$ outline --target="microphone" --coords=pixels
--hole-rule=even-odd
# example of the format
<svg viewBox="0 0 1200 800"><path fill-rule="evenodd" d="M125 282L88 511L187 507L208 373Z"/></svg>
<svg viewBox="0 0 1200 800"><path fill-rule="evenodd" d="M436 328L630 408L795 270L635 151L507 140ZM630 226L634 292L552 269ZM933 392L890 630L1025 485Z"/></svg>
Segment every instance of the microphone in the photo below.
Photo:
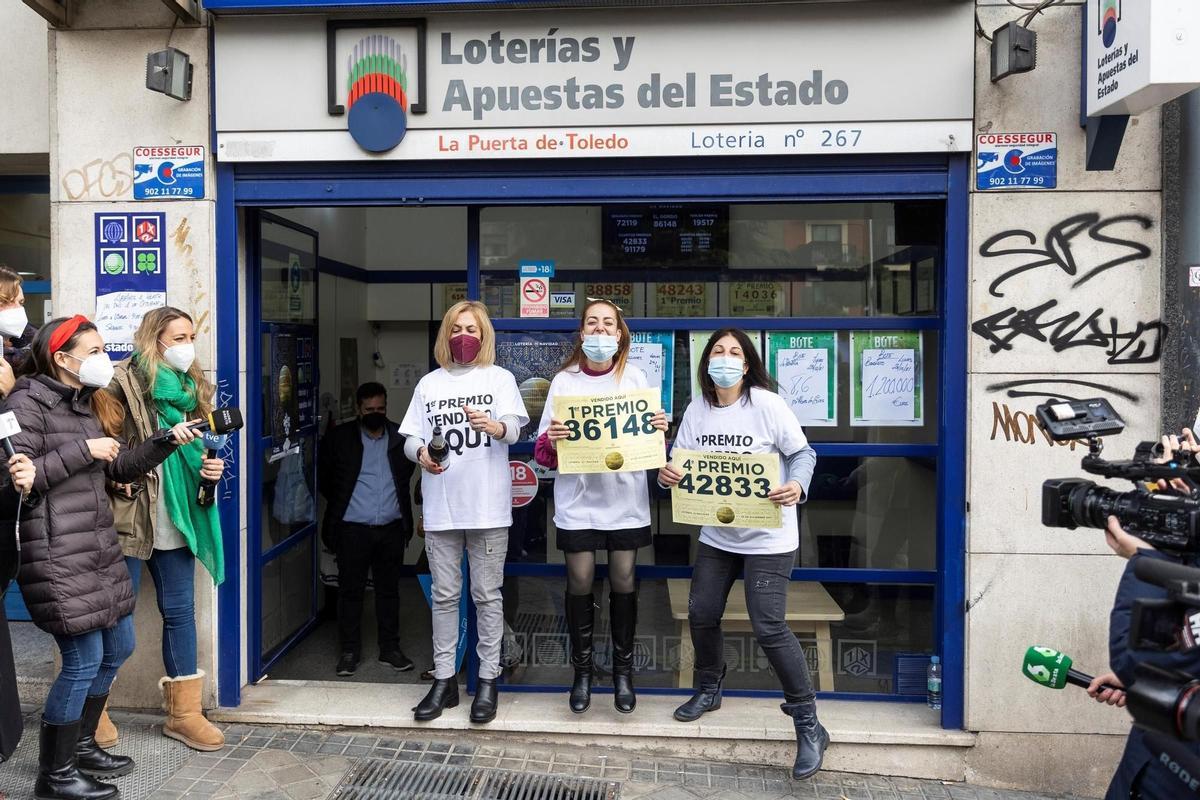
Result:
<svg viewBox="0 0 1200 800"><path fill-rule="evenodd" d="M7 458L12 458L15 454L15 450L10 438L17 434L21 433L21 428L17 419L14 413L10 411L0 414L0 446L2 446Z"/></svg>
<svg viewBox="0 0 1200 800"><path fill-rule="evenodd" d="M1036 684L1061 691L1068 683L1085 688L1090 685L1094 677L1073 669L1073 661L1069 656L1051 648L1036 646L1032 646L1026 651L1022 668L1022 673ZM1102 684L1100 688L1124 691L1118 687Z"/></svg>
<svg viewBox="0 0 1200 800"><path fill-rule="evenodd" d="M193 430L198 433L210 431L215 434L225 434L241 429L244 423L242 415L239 409L232 407L215 409L200 423L192 426ZM151 439L157 443L166 443L174 441L174 437L170 429L163 429L152 435Z"/></svg>
<svg viewBox="0 0 1200 800"><path fill-rule="evenodd" d="M1142 557L1136 560L1134 564L1134 573L1137 578L1147 583L1166 588L1173 582L1200 582L1200 569L1158 558Z"/></svg>
<svg viewBox="0 0 1200 800"><path fill-rule="evenodd" d="M205 432L202 436L206 450L206 458L211 459L217 458L219 451L223 449L228 439L228 434L215 434L211 432ZM197 504L202 507L211 506L215 501L215 489L218 481L209 481L201 478L197 498Z"/></svg>

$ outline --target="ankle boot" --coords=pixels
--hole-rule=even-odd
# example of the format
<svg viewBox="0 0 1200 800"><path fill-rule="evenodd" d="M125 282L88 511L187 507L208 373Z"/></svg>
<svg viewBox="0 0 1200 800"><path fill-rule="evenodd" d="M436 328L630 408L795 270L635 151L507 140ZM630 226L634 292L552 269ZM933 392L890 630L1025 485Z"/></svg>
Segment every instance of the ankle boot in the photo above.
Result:
<svg viewBox="0 0 1200 800"><path fill-rule="evenodd" d="M456 707L459 702L459 695L457 679L453 677L448 679L434 679L433 684L427 694L417 706L413 708L415 721L430 721L440 717L444 709L450 709Z"/></svg>
<svg viewBox="0 0 1200 800"><path fill-rule="evenodd" d="M583 713L589 708L594 670L593 659L594 599L591 593L583 595L566 594L565 607L571 652L570 657L575 674L569 696L569 705L572 712Z"/></svg>
<svg viewBox="0 0 1200 800"><path fill-rule="evenodd" d="M636 705L636 697L633 684L633 651L636 626L637 592L622 594L610 592L610 623L612 646L612 665L615 709L621 713L632 713Z"/></svg>
<svg viewBox="0 0 1200 800"><path fill-rule="evenodd" d="M793 779L802 780L812 776L821 768L824 753L830 741L828 733L817 719L815 699L804 702L786 702L780 705L782 711L793 719L797 738L797 753L792 771Z"/></svg>
<svg viewBox="0 0 1200 800"><path fill-rule="evenodd" d="M476 693L470 711L470 722L481 724L488 723L495 719L497 712L497 690L496 679L479 679L477 684Z"/></svg>
<svg viewBox="0 0 1200 800"><path fill-rule="evenodd" d="M204 717L201 700L204 677L203 670L193 675L160 678L159 685L164 694L164 700L167 716L163 729L163 735L181 742L195 750L209 752L219 750L224 746L224 734Z"/></svg>
<svg viewBox="0 0 1200 800"><path fill-rule="evenodd" d="M75 750L79 737L80 721L55 725L42 720L39 739L39 771L34 788L34 797L38 800L110 800L119 796L117 787L94 780L79 771L75 762Z"/></svg>
<svg viewBox="0 0 1200 800"><path fill-rule="evenodd" d="M106 706L102 712L98 723L95 736L96 742L101 748L108 749L115 747L118 743L119 737L118 731L109 716Z"/></svg>
<svg viewBox="0 0 1200 800"><path fill-rule="evenodd" d="M126 756L112 755L98 745L95 736L100 717L107 701L109 695L86 696L80 724L79 736L75 750L76 764L79 771L90 776L100 778L110 778L128 774L134 767L134 761Z"/></svg>
<svg viewBox="0 0 1200 800"><path fill-rule="evenodd" d="M691 722L697 720L705 713L721 708L723 682L726 675L726 667L723 665L719 673L701 672L697 670L696 677L697 692L690 699L678 707L674 713L674 719L683 722Z"/></svg>

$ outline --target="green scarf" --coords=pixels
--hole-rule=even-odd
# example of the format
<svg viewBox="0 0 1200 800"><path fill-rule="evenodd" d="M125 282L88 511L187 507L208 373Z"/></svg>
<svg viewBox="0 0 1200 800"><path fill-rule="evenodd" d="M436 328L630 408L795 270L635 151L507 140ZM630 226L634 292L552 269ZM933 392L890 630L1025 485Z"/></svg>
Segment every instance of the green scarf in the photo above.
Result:
<svg viewBox="0 0 1200 800"><path fill-rule="evenodd" d="M199 439L180 447L162 463L162 495L171 520L182 534L190 550L209 572L217 586L224 581L224 567L220 525L216 505L201 507L196 502L200 481L200 471L204 454L203 442ZM177 371L164 363L157 368L152 394L161 426L168 428L186 420L198 405L195 382L191 376Z"/></svg>

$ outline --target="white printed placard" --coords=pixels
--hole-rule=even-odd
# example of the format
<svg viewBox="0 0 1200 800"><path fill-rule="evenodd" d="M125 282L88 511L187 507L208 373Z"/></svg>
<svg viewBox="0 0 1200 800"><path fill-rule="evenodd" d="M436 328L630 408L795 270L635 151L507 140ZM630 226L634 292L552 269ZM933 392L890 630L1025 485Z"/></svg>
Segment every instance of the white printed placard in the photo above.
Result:
<svg viewBox="0 0 1200 800"><path fill-rule="evenodd" d="M851 424L855 426L923 426L922 357L922 337L920 331L857 331L851 333L851 385L852 397Z"/></svg>

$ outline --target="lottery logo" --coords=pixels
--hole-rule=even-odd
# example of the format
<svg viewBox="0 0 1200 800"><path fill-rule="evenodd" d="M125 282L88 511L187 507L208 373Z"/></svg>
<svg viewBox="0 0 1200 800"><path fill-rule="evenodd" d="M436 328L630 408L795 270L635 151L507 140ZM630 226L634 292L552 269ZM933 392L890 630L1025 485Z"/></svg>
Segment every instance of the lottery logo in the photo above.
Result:
<svg viewBox="0 0 1200 800"><path fill-rule="evenodd" d="M372 152L386 152L397 146L407 131L408 93L408 65L407 56L398 42L390 36L376 34L364 37L353 47L348 57L347 98L348 129L355 141L365 150Z"/></svg>

